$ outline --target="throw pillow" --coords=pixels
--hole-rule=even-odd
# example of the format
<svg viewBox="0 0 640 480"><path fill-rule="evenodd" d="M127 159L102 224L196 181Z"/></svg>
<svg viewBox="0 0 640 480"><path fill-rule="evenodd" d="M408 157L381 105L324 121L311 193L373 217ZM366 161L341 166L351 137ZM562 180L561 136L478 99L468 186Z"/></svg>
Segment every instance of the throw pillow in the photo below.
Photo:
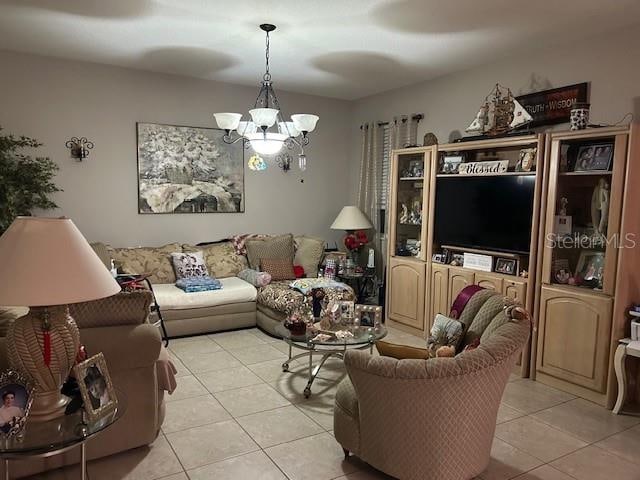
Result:
<svg viewBox="0 0 640 480"><path fill-rule="evenodd" d="M377 341L375 344L376 348L381 356L386 356L398 359L427 359L431 357L430 353L427 349L395 344L383 341Z"/></svg>
<svg viewBox="0 0 640 480"><path fill-rule="evenodd" d="M261 234L239 234L231 237L230 240L234 248L237 255L247 255L246 246L246 241L251 240L257 240L264 239L272 237L271 235Z"/></svg>
<svg viewBox="0 0 640 480"><path fill-rule="evenodd" d="M237 276L241 279L251 284L255 287L263 287L267 285L271 282L271 275L266 272L261 272L256 270L250 269L245 269L240 271Z"/></svg>
<svg viewBox="0 0 640 480"><path fill-rule="evenodd" d="M288 234L263 240L250 240L246 242L247 255L250 268L257 270L260 268L261 260L265 258L270 259L286 259L293 264L294 252L293 236Z"/></svg>
<svg viewBox="0 0 640 480"><path fill-rule="evenodd" d="M177 252L171 254L174 267L177 279L208 276L209 274L204 259L202 250L197 252L183 253Z"/></svg>
<svg viewBox="0 0 640 480"><path fill-rule="evenodd" d="M303 267L299 265L295 265L293 266L295 278L297 279L304 278L305 276L305 271Z"/></svg>
<svg viewBox="0 0 640 480"><path fill-rule="evenodd" d="M295 279L295 275L293 265L289 259L283 258L269 259L265 258L261 260L261 270L271 275L271 279L275 281L280 280L286 280Z"/></svg>
<svg viewBox="0 0 640 480"><path fill-rule="evenodd" d="M221 278L234 277L242 270L248 267L246 256L236 254L232 243L226 241L198 247L184 244L182 247L183 252L189 252L202 251L210 275L216 278Z"/></svg>
<svg viewBox="0 0 640 480"><path fill-rule="evenodd" d="M437 314L427 342L427 348L431 353L433 357L438 348L444 346L449 346L454 347L457 352L463 333L463 324L457 320L449 318L441 314Z"/></svg>
<svg viewBox="0 0 640 480"><path fill-rule="evenodd" d="M294 239L295 251L294 264L302 266L307 277L317 277L318 266L321 262L324 255L325 245L324 240L317 238L302 236L296 236Z"/></svg>

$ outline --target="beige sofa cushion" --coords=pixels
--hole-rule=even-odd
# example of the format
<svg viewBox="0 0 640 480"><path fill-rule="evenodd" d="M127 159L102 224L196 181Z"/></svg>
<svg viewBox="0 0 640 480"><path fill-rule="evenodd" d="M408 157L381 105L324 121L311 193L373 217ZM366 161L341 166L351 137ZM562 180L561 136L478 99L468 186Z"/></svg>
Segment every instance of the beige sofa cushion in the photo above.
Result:
<svg viewBox="0 0 640 480"><path fill-rule="evenodd" d="M154 291L157 302L160 307L161 311L205 308L237 303L252 302L256 300L257 290L250 284L236 277L227 277L219 280L222 284L222 288L218 290L187 293L177 287L173 284L158 284L154 285Z"/></svg>
<svg viewBox="0 0 640 480"><path fill-rule="evenodd" d="M293 264L302 266L305 272L305 277L317 277L318 266L321 262L324 254L325 246L324 240L318 238L302 236L294 236L295 254Z"/></svg>
<svg viewBox="0 0 640 480"><path fill-rule="evenodd" d="M129 292L124 291L109 297L92 301L73 304L69 305L70 314L76 322L79 328L88 328L121 325L136 325L146 323L149 313L150 305L152 301L152 296L150 290L137 290Z"/></svg>
<svg viewBox="0 0 640 480"><path fill-rule="evenodd" d="M175 283L176 279L173 268L170 255L175 252L182 252L182 246L178 243L171 243L160 247L111 248L108 249L117 266L125 273L136 274L149 273L151 282L155 284L168 283Z"/></svg>
<svg viewBox="0 0 640 480"><path fill-rule="evenodd" d="M294 250L293 236L289 234L279 236L260 240L250 240L246 242L247 256L250 268L257 270L260 268L260 263L262 258L273 259L289 259L293 261L295 251Z"/></svg>
<svg viewBox="0 0 640 480"><path fill-rule="evenodd" d="M222 242L204 246L194 246L186 244L182 245L183 252L190 252L203 251L205 263L211 276L218 278L234 277L242 270L247 268L248 264L245 256L237 254L231 242Z"/></svg>

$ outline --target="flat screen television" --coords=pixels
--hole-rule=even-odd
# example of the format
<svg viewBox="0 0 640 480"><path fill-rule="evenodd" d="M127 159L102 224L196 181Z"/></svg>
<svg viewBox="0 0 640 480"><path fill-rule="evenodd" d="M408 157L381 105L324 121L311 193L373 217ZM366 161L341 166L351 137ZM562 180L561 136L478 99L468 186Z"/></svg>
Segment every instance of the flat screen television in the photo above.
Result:
<svg viewBox="0 0 640 480"><path fill-rule="evenodd" d="M535 183L535 175L503 176L457 176L439 177L436 182L435 221L434 240L436 244L503 252L525 254L529 252Z"/></svg>

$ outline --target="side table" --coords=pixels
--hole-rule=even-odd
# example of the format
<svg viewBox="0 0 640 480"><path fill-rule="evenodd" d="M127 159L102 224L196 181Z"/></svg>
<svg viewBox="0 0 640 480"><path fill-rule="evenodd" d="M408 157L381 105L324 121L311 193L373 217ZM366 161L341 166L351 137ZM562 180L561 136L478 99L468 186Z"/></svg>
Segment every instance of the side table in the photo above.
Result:
<svg viewBox="0 0 640 480"><path fill-rule="evenodd" d="M14 437L0 439L0 457L4 462L4 471L6 480L10 479L9 461L13 459L44 458L60 454L77 447L81 449L81 479L86 480L86 454L85 445L87 441L122 418L126 410L126 397L121 391L117 390L118 405L115 410L98 419L92 420L86 419L82 410L70 415L66 415L44 422L31 422L27 419L24 430Z"/></svg>
<svg viewBox="0 0 640 480"><path fill-rule="evenodd" d="M375 273L370 273L365 271L360 273L338 273L336 276L339 280L347 284L353 288L357 297L355 302L360 304L365 303L367 295L369 289L373 290L375 287Z"/></svg>
<svg viewBox="0 0 640 480"><path fill-rule="evenodd" d="M620 414L626 400L627 395L628 381L625 361L627 356L631 356L640 358L640 341L633 341L629 338L625 338L620 340L614 356L614 366L618 384L618 394L616 403L613 409L613 414Z"/></svg>

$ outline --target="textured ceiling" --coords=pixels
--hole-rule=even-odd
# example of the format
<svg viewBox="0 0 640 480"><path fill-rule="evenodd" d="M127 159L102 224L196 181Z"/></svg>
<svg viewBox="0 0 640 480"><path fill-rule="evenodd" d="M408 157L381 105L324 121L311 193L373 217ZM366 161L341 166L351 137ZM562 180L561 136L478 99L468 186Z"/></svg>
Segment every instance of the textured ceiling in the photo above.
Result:
<svg viewBox="0 0 640 480"><path fill-rule="evenodd" d="M257 85L264 71L264 35L256 26L267 21L279 27L272 35L271 69L276 88L345 99L355 99L491 61L497 58L570 42L640 23L640 0L539 0L534 2L519 0L245 0L226 1L204 0L0 0L0 49L115 65L146 70L171 73L247 85Z"/></svg>

